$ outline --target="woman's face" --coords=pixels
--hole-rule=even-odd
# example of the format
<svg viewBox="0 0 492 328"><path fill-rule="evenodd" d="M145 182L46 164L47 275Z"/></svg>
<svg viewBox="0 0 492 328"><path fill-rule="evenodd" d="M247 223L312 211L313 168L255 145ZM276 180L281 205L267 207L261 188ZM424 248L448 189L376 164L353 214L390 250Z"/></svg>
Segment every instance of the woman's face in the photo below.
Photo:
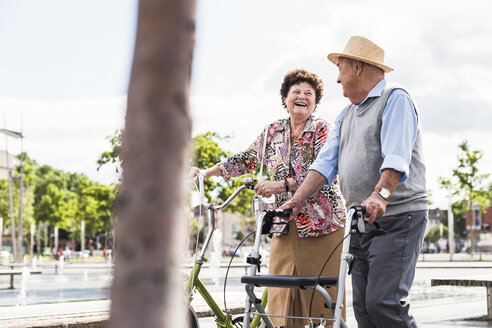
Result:
<svg viewBox="0 0 492 328"><path fill-rule="evenodd" d="M313 112L315 108L316 104L316 94L314 89L309 83L305 82L300 83L291 86L287 95L284 101L286 105L291 118L302 121L307 119Z"/></svg>

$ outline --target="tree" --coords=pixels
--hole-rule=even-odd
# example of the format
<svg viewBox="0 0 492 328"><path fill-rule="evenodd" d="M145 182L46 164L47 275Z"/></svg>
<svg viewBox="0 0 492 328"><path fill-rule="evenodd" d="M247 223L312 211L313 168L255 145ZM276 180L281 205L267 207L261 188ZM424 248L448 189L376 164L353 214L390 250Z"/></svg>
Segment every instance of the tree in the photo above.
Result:
<svg viewBox="0 0 492 328"><path fill-rule="evenodd" d="M33 175L34 167L37 165L35 161L30 159L26 153L15 156L19 159L24 156L23 178L21 179L20 170L20 166L12 167L12 182L11 186L12 190L12 198L14 225L22 234L17 234L16 238L18 239L17 250L18 259L22 258L22 247L19 247L25 239L24 237L29 230L32 221L33 205L33 194L34 188L33 181L34 173ZM7 228L11 226L10 220L5 220L6 218L10 217L8 185L8 181L3 178L0 182L0 217L4 218L4 224ZM22 214L24 219L22 221L22 229L20 229L20 224L19 220L20 214L20 184L22 180L23 184L23 191Z"/></svg>
<svg viewBox="0 0 492 328"><path fill-rule="evenodd" d="M141 0L139 4L137 34L134 59L128 96L128 106L122 148L123 177L119 197L117 239L117 259L112 288L112 300L109 327L185 327L183 309L180 302L181 279L179 273L179 259L183 220L179 220L184 204L184 181L191 130L189 107L189 89L194 41L194 26L195 0L173 1Z"/></svg>
<svg viewBox="0 0 492 328"><path fill-rule="evenodd" d="M453 195L459 196L463 201L458 204L462 205L459 212L470 212L472 208L478 206L482 213L490 204L490 199L484 185L485 181L489 176L489 174L479 174L479 170L477 165L479 161L483 156L483 152L479 150L472 150L466 140L459 145L460 151L457 156L458 160L458 165L456 169L453 169L452 179L446 179L441 177L439 181L442 187L451 191ZM472 247L472 254L474 251L474 236L473 232L470 234Z"/></svg>
<svg viewBox="0 0 492 328"><path fill-rule="evenodd" d="M98 170L104 165L110 163L116 164L116 172L121 172L121 159L120 155L121 149L121 144L123 139L124 129L119 129L115 131L114 135L108 137L111 145L111 149L102 153L97 161L98 166L97 169Z"/></svg>
<svg viewBox="0 0 492 328"><path fill-rule="evenodd" d="M36 170L36 187L34 193L34 217L37 222L46 222L54 226L60 224L62 220L62 209L70 198L74 197L74 193L68 190L68 180L67 176L63 171L55 169L47 165L43 165Z"/></svg>
<svg viewBox="0 0 492 328"><path fill-rule="evenodd" d="M95 183L88 186L82 190L81 197L78 207L79 208L78 215L75 215L72 225L72 231L75 235L75 240L80 240L81 224L82 220L84 220L87 234L93 238L102 232L106 233L112 231L114 223L113 217L116 191L115 193L116 185L107 186Z"/></svg>
<svg viewBox="0 0 492 328"><path fill-rule="evenodd" d="M204 169L208 168L218 163L232 154L222 149L219 143L226 141L231 137L227 136L222 136L215 132L209 131L204 133L197 135L191 139L192 156L191 165ZM205 195L207 199L219 202L225 201L231 193L241 185L243 177L238 177L225 182L222 178L204 180L205 191ZM99 168L108 163L117 163L121 164L120 152L121 148L121 143L124 133L124 129L118 129L113 135L108 137L111 142L111 150L102 152L98 160ZM247 216L251 214L251 201L254 196L254 192L250 190L245 190L227 207L226 211L237 213ZM247 176L255 178L258 176L259 168ZM269 179L265 169L263 179Z"/></svg>
<svg viewBox="0 0 492 328"><path fill-rule="evenodd" d="M232 154L224 150L219 146L218 142L227 140L229 137L223 137L216 133L210 131L193 137L192 142L192 165L204 169L209 168L220 162ZM243 177L231 178L227 183L222 178L210 179L204 180L205 195L209 200L213 200L219 202L225 201L232 193L236 189L242 184ZM227 207L227 211L244 215L251 215L251 203L255 193L251 190L245 190ZM256 179L258 170L246 175Z"/></svg>
<svg viewBox="0 0 492 328"><path fill-rule="evenodd" d="M441 230L440 226L433 227L435 228L430 229L426 236L426 240L431 243L435 243L436 242L441 238ZM448 236L448 228L445 226L443 226L443 232L442 236L443 238L447 238Z"/></svg>

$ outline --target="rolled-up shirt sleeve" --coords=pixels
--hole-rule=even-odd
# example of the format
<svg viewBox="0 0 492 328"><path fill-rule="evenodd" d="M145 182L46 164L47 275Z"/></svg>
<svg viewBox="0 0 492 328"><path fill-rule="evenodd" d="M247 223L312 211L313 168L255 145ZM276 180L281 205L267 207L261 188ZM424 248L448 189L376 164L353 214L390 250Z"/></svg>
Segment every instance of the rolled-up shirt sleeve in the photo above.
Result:
<svg viewBox="0 0 492 328"><path fill-rule="evenodd" d="M310 166L309 170L314 170L325 176L328 186L332 183L338 173L338 161L339 139L339 130L341 113L335 120L335 127L329 130L326 142L321 149L315 161Z"/></svg>
<svg viewBox="0 0 492 328"><path fill-rule="evenodd" d="M418 117L415 108L408 94L404 91L400 89L396 89L392 93L383 112L382 118L381 139L383 162L380 169L380 173L385 169L391 169L404 173L400 182L401 184L408 179L412 152L417 137Z"/></svg>

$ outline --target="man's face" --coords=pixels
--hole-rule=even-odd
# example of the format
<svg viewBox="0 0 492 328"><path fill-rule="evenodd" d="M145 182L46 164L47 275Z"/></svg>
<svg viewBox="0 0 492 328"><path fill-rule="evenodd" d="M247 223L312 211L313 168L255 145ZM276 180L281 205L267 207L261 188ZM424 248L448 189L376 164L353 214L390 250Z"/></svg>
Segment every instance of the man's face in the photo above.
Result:
<svg viewBox="0 0 492 328"><path fill-rule="evenodd" d="M344 58L340 58L338 64L339 74L336 82L341 84L343 89L343 96L351 99L351 97L355 96L356 92L357 84L356 85L357 78L355 70L355 65L350 61Z"/></svg>

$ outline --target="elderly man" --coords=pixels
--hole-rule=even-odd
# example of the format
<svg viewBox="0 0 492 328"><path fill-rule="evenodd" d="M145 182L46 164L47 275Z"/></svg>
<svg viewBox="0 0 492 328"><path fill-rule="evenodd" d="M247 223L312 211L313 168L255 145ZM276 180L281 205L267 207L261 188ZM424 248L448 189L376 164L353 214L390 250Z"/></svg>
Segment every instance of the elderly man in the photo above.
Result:
<svg viewBox="0 0 492 328"><path fill-rule="evenodd" d="M409 304L405 301L414 278L416 264L421 247L427 220L428 201L425 180L425 167L423 161L420 123L416 104L403 87L387 83L384 74L394 70L384 64L384 51L368 39L358 36L350 38L342 53L330 53L327 58L338 66L339 72L337 82L343 86L343 95L352 102L338 116L325 144L304 181L291 200L281 208L292 208L294 217L302 203L326 184L330 184L338 174L340 185L348 207L360 204L364 206L371 225L376 219L386 235L365 234L352 236L350 250L356 258L352 269L353 301L354 311L359 327L378 327L382 328L403 327L416 327L415 321L409 313Z"/></svg>

